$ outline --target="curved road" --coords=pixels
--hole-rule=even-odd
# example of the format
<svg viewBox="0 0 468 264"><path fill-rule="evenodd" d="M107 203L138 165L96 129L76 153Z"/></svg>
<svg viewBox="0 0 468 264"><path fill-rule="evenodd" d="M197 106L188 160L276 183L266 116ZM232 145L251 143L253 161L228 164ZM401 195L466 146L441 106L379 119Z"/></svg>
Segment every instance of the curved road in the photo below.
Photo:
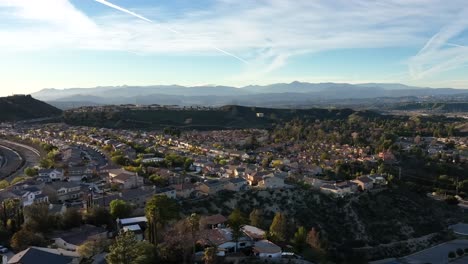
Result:
<svg viewBox="0 0 468 264"><path fill-rule="evenodd" d="M0 175L1 179L5 179L10 180L17 176L21 175L26 167L32 167L38 165L40 160L40 152L36 149L30 146L19 143L6 140L0 140L0 150L4 154L7 163L0 169Z"/></svg>

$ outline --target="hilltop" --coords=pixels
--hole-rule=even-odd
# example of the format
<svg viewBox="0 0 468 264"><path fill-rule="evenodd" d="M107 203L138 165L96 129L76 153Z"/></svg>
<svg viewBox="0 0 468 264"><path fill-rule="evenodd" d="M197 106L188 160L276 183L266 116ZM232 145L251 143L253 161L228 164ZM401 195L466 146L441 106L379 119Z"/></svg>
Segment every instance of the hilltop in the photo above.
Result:
<svg viewBox="0 0 468 264"><path fill-rule="evenodd" d="M0 97L0 121L16 121L48 117L60 115L62 111L44 102L35 99L30 95L13 95L15 96L4 97Z"/></svg>

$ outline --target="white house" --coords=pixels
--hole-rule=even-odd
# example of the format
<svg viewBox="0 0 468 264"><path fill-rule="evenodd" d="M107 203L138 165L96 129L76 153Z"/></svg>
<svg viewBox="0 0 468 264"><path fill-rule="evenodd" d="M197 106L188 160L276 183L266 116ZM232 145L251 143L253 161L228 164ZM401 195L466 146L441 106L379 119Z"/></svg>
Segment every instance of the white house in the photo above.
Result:
<svg viewBox="0 0 468 264"><path fill-rule="evenodd" d="M236 243L233 239L232 234L232 230L228 228L217 228L211 229L203 230L200 235L200 239L197 241L202 245L207 246L216 245L218 250L218 256L223 256L227 253L235 252L236 247ZM244 235L238 239L237 246L238 250L243 248L250 247L254 244L248 236Z"/></svg>
<svg viewBox="0 0 468 264"><path fill-rule="evenodd" d="M64 176L64 172L63 169L42 169L38 171L38 180L41 180L46 182L59 180L63 180Z"/></svg>
<svg viewBox="0 0 468 264"><path fill-rule="evenodd" d="M284 179L279 177L273 176L265 176L258 184L259 187L268 189L281 188L285 187L284 180Z"/></svg>
<svg viewBox="0 0 468 264"><path fill-rule="evenodd" d="M262 258L281 258L282 254L282 251L280 247L270 241L266 240L263 240L255 242L253 249L254 254L259 257Z"/></svg>

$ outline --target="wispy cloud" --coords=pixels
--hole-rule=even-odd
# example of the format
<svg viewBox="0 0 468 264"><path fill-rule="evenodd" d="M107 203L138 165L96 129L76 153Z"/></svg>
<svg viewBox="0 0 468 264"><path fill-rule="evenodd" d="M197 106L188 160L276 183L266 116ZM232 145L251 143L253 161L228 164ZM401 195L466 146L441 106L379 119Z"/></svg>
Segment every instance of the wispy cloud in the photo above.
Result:
<svg viewBox="0 0 468 264"><path fill-rule="evenodd" d="M183 33L172 28L162 25L158 24L151 20L147 18L136 13L121 7L111 3L105 0L95 0L95 1L110 7L131 15L148 22L157 25L162 28L168 30L173 33L174 33L178 36L184 38L189 38L190 40L190 36ZM229 52L214 45L210 44L210 45L213 49L222 53L226 55L234 58L244 63L248 64L248 62L241 58Z"/></svg>
<svg viewBox="0 0 468 264"><path fill-rule="evenodd" d="M419 79L453 69L457 68L468 62L468 50L466 46L450 43L452 39L457 37L468 29L468 8L463 8L455 18L450 20L442 29L432 36L415 56L410 59L409 66L411 76L415 79Z"/></svg>
<svg viewBox="0 0 468 264"><path fill-rule="evenodd" d="M426 46L409 61L411 76L416 79L459 66L468 61L466 48L445 45L466 28L466 10L454 20L453 15L466 5L466 0L392 0L378 1L356 0L351 1L335 0L310 1L306 0L219 0L201 10L190 10L176 16L130 6L126 9L104 0L94 0L126 13L130 16L111 11L91 15L79 10L67 0L0 0L0 10L4 15L0 20L0 51L56 48L130 51L139 54L202 54L214 57L221 52L238 59L250 61L243 72L233 78L254 78L270 74L288 63L291 58L300 55L328 50L358 48L411 47ZM434 28L441 30L427 41L434 33ZM160 28L155 27L152 21L156 21Z"/></svg>

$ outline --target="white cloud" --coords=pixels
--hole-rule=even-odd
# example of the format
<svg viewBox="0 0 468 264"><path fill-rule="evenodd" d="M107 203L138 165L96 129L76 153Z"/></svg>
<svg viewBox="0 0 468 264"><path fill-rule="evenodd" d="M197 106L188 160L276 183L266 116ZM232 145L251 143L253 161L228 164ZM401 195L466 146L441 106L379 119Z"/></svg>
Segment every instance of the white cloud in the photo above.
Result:
<svg viewBox="0 0 468 264"><path fill-rule="evenodd" d="M131 6L124 7L159 23L161 27L137 19L129 15L110 9L106 13L90 16L83 13L66 0L0 0L0 13L3 7L15 11L0 19L5 25L20 24L24 26L0 26L0 50L7 51L38 49L83 49L129 51L140 54L195 54L220 55L213 47L246 58L250 63L237 78L254 78L266 75L286 64L289 58L300 54L347 48L415 47L424 45L436 29L442 28L410 62L411 77L418 78L459 66L467 61L467 50L461 47L442 48L445 43L462 31L467 15L452 22L454 14L466 5L466 0L394 0L378 1L356 0L324 0L320 1L300 0L295 1L283 0L220 0L209 8L172 17L150 9L139 10Z"/></svg>
<svg viewBox="0 0 468 264"><path fill-rule="evenodd" d="M441 30L431 37L419 52L415 56L410 59L409 66L411 76L415 79L421 79L431 75L455 69L467 63L468 63L468 50L466 46L450 43L452 39L462 34L466 30L468 29L468 8L463 8L455 18L449 21Z"/></svg>

